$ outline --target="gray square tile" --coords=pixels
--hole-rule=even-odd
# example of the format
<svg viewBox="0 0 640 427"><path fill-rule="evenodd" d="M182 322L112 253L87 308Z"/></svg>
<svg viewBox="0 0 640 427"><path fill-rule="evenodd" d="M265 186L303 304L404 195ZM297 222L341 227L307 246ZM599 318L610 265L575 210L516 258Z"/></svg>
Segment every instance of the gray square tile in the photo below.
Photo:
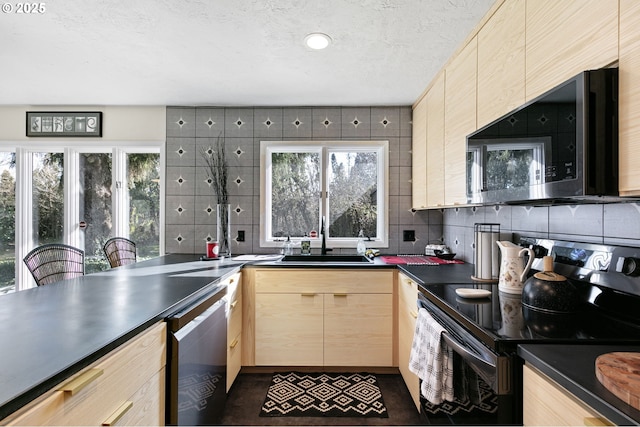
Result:
<svg viewBox="0 0 640 427"><path fill-rule="evenodd" d="M390 167L402 166L399 159L401 150L399 138L394 137L390 137L383 140L388 141L388 163Z"/></svg>
<svg viewBox="0 0 640 427"><path fill-rule="evenodd" d="M253 224L253 204L254 196L235 196L232 203L231 208L232 212L231 217L231 221L239 226L241 225L248 226L244 228L244 229Z"/></svg>
<svg viewBox="0 0 640 427"><path fill-rule="evenodd" d="M165 213L166 224L179 225L193 225L195 220L194 201L195 196L166 196Z"/></svg>
<svg viewBox="0 0 640 427"><path fill-rule="evenodd" d="M206 225L213 228L215 234L216 217L217 219L216 208L217 206L215 198L210 196L195 196L194 218L195 224L200 225Z"/></svg>
<svg viewBox="0 0 640 427"><path fill-rule="evenodd" d="M388 175L389 195L400 195L400 167L389 167L388 171Z"/></svg>
<svg viewBox="0 0 640 427"><path fill-rule="evenodd" d="M166 166L194 166L196 159L196 138L167 138L166 145Z"/></svg>
<svg viewBox="0 0 640 427"><path fill-rule="evenodd" d="M312 128L312 136L314 139L327 138L340 138L341 136L342 117L340 108L328 108L313 108L312 117L313 121Z"/></svg>
<svg viewBox="0 0 640 427"><path fill-rule="evenodd" d="M205 196L213 198L216 196L215 191L212 184L212 180L209 177L207 169L203 166L195 168L194 180L195 184L195 195L200 196Z"/></svg>
<svg viewBox="0 0 640 427"><path fill-rule="evenodd" d="M283 134L283 113L282 108L254 108L254 132L253 136L256 137L282 138Z"/></svg>
<svg viewBox="0 0 640 427"><path fill-rule="evenodd" d="M372 107L370 111L371 123L371 137L400 137L400 107Z"/></svg>
<svg viewBox="0 0 640 427"><path fill-rule="evenodd" d="M353 108L342 108L341 114L342 122L342 138L349 138L353 139L358 138L371 138L371 112L370 108L360 107L355 107Z"/></svg>
<svg viewBox="0 0 640 427"><path fill-rule="evenodd" d="M313 126L312 109L310 108L283 108L283 137L296 139L299 138L311 138Z"/></svg>
<svg viewBox="0 0 640 427"><path fill-rule="evenodd" d="M215 138L220 137L224 137L225 117L225 108L196 108L196 137L211 137Z"/></svg>
<svg viewBox="0 0 640 427"><path fill-rule="evenodd" d="M412 106L400 107L400 137L412 137Z"/></svg>
<svg viewBox="0 0 640 427"><path fill-rule="evenodd" d="M399 173L399 195L412 195L412 172L410 167L398 167Z"/></svg>
<svg viewBox="0 0 640 427"><path fill-rule="evenodd" d="M229 108L225 110L225 137L253 137L254 127L254 117L252 108Z"/></svg>
<svg viewBox="0 0 640 427"><path fill-rule="evenodd" d="M412 167L412 141L410 137L400 137L399 140L399 145L398 149L399 153L398 164L399 166L403 166Z"/></svg>
<svg viewBox="0 0 640 427"><path fill-rule="evenodd" d="M576 240L584 241L579 237L596 236L601 237L603 234L603 205L563 205L561 206L551 206L549 209L549 230L550 236L557 235L571 235L575 236Z"/></svg>
<svg viewBox="0 0 640 427"><path fill-rule="evenodd" d="M252 196L254 192L254 179L253 175L255 167L229 167L229 185L228 190L230 196Z"/></svg>
<svg viewBox="0 0 640 427"><path fill-rule="evenodd" d="M196 130L195 108L187 107L167 107L166 112L166 127L167 125L166 133L167 137L195 137L196 135L195 128Z"/></svg>
<svg viewBox="0 0 640 427"><path fill-rule="evenodd" d="M226 138L226 152L229 166L234 167L234 166L251 167L256 166L254 150L258 149L258 162L259 160L259 145L254 144L254 138Z"/></svg>
<svg viewBox="0 0 640 427"><path fill-rule="evenodd" d="M543 233L545 234L549 232L549 207L543 206L536 207L528 206L511 206L512 214L512 231L522 233L520 234L535 233Z"/></svg>
<svg viewBox="0 0 640 427"><path fill-rule="evenodd" d="M195 253L194 237L195 235L195 227L192 223L191 225L166 225L165 242L165 249L166 253L185 253L190 254Z"/></svg>
<svg viewBox="0 0 640 427"><path fill-rule="evenodd" d="M174 195L181 196L194 195L196 191L196 186L197 184L195 176L196 168L192 167L181 167L167 166L165 180L166 182L165 187L167 195Z"/></svg>
<svg viewBox="0 0 640 427"><path fill-rule="evenodd" d="M604 238L640 239L640 203L621 203L604 205Z"/></svg>

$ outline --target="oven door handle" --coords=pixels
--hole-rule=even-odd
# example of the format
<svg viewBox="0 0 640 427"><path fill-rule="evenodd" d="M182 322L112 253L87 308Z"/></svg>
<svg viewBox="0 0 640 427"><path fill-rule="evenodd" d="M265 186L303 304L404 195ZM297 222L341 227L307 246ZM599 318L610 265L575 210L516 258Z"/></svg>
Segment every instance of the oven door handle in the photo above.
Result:
<svg viewBox="0 0 640 427"><path fill-rule="evenodd" d="M497 365L497 357L495 361L489 361L472 352L452 338L448 333L444 332L441 336L449 347L458 354L466 361L476 366L486 372L495 372ZM487 352L486 356L493 359L493 355Z"/></svg>

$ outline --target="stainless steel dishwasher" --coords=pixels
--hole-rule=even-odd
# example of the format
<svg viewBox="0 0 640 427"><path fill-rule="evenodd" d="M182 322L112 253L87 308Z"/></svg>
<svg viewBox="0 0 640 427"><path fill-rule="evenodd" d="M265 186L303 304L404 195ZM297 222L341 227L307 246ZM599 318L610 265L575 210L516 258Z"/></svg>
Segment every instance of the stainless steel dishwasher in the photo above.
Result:
<svg viewBox="0 0 640 427"><path fill-rule="evenodd" d="M168 349L167 398L167 425L206 425L219 424L224 409L226 398L226 358L227 325L225 311L226 297L226 285L209 293L187 307L167 317L169 336Z"/></svg>

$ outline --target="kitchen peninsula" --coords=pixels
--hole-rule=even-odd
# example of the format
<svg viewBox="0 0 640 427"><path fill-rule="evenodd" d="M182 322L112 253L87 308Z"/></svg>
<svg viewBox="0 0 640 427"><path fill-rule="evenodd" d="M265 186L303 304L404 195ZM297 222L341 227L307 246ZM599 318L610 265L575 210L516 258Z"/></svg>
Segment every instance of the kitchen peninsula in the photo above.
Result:
<svg viewBox="0 0 640 427"><path fill-rule="evenodd" d="M29 289L0 297L0 320L5 328L0 340L0 420L17 410L118 347L160 322L170 314L187 306L202 295L213 291L220 280L239 271L243 264L229 261L219 262L199 261L199 255L169 255L147 261L50 285Z"/></svg>

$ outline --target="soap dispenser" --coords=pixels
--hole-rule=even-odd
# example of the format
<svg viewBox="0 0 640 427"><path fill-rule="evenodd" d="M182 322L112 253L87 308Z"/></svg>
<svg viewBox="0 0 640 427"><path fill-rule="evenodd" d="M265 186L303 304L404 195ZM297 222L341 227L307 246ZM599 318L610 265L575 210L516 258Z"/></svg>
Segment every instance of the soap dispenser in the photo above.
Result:
<svg viewBox="0 0 640 427"><path fill-rule="evenodd" d="M311 244L310 239L306 233L305 232L304 236L301 241L301 255L310 255L311 253Z"/></svg>
<svg viewBox="0 0 640 427"><path fill-rule="evenodd" d="M357 253L360 255L365 255L366 251L366 246L365 244L363 230L360 230L358 237L357 248Z"/></svg>

